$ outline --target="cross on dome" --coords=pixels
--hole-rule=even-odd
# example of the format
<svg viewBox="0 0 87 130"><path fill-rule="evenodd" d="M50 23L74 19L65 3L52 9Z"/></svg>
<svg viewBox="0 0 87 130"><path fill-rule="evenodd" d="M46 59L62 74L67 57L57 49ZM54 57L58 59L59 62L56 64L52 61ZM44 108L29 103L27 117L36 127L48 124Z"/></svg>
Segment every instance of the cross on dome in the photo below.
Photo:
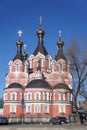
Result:
<svg viewBox="0 0 87 130"><path fill-rule="evenodd" d="M23 32L20 30L18 32L18 36L21 37Z"/></svg>
<svg viewBox="0 0 87 130"><path fill-rule="evenodd" d="M26 51L26 49L27 45L25 44L22 46L24 47L24 51Z"/></svg>
<svg viewBox="0 0 87 130"><path fill-rule="evenodd" d="M60 30L58 33L59 35L60 40L62 36L62 31Z"/></svg>
<svg viewBox="0 0 87 130"><path fill-rule="evenodd" d="M40 16L40 28L42 28L42 16Z"/></svg>

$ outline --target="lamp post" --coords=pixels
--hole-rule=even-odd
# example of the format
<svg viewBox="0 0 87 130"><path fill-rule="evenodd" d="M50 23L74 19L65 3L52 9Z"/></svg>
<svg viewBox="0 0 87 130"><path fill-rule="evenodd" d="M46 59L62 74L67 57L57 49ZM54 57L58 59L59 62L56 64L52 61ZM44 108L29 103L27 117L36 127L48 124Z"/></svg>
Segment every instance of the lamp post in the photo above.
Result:
<svg viewBox="0 0 87 130"><path fill-rule="evenodd" d="M22 125L24 121L24 109L25 105L24 96L22 93L22 98L21 102L22 106Z"/></svg>

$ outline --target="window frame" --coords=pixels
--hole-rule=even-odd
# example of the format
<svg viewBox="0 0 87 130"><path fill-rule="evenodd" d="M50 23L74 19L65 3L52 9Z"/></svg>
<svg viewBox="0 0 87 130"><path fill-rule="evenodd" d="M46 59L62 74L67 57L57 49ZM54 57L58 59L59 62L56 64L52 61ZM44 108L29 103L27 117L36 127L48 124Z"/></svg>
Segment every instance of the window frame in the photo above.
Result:
<svg viewBox="0 0 87 130"><path fill-rule="evenodd" d="M32 100L32 92L27 92L27 100Z"/></svg>
<svg viewBox="0 0 87 130"><path fill-rule="evenodd" d="M11 101L16 101L17 97L17 93L16 92L12 92L11 95ZM14 97L12 96L15 95Z"/></svg>
<svg viewBox="0 0 87 130"><path fill-rule="evenodd" d="M10 114L16 114L16 105L10 105Z"/></svg>
<svg viewBox="0 0 87 130"><path fill-rule="evenodd" d="M34 112L35 114L39 114L41 111L41 109L40 104L39 106L38 104L34 106Z"/></svg>

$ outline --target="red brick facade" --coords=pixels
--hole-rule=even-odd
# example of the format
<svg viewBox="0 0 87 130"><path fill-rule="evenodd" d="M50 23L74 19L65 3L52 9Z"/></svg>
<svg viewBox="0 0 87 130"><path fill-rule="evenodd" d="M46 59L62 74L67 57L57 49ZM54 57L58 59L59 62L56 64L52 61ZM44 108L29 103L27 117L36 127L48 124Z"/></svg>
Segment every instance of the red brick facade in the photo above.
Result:
<svg viewBox="0 0 87 130"><path fill-rule="evenodd" d="M17 43L17 53L14 59L9 62L8 67L8 73L6 77L6 86L4 92L4 116L6 116L10 118L18 119L23 117L25 121L25 122L36 121L38 120L46 122L52 117L57 116L63 116L68 117L69 115L72 111L72 96L71 92L72 86L72 77L70 73L70 63L65 57L63 54L63 49L62 51L63 43L63 42L60 38L57 44L59 48L58 52L54 60L47 52L43 44L43 40L44 32L41 27L37 33L38 37L38 45L34 53L27 58L27 55L25 51L22 55L22 41L19 39Z"/></svg>

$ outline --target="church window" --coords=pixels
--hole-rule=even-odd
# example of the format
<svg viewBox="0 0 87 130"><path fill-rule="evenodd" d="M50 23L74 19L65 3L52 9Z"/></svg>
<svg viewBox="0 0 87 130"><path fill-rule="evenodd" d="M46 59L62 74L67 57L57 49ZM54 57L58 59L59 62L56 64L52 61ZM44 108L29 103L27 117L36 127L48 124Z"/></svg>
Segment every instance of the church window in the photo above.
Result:
<svg viewBox="0 0 87 130"><path fill-rule="evenodd" d="M16 106L15 105L13 106L14 105L10 106L10 113L12 114L16 114Z"/></svg>
<svg viewBox="0 0 87 130"><path fill-rule="evenodd" d="M45 114L49 113L49 107L50 106L46 105L44 107L44 112Z"/></svg>
<svg viewBox="0 0 87 130"><path fill-rule="evenodd" d="M41 93L37 92L35 94L35 100L40 100L40 94Z"/></svg>
<svg viewBox="0 0 87 130"><path fill-rule="evenodd" d="M36 114L40 113L40 105L35 105L35 112Z"/></svg>
<svg viewBox="0 0 87 130"><path fill-rule="evenodd" d="M32 68L32 60L29 61L30 64L30 68Z"/></svg>
<svg viewBox="0 0 87 130"><path fill-rule="evenodd" d="M60 71L62 71L63 67L62 69L62 64L60 62Z"/></svg>
<svg viewBox="0 0 87 130"><path fill-rule="evenodd" d="M44 100L48 100L49 98L49 93L48 92L44 92Z"/></svg>
<svg viewBox="0 0 87 130"><path fill-rule="evenodd" d="M59 105L59 113L62 114L66 113L66 109L65 105Z"/></svg>
<svg viewBox="0 0 87 130"><path fill-rule="evenodd" d="M4 96L4 101L8 100L7 99L7 93L5 93Z"/></svg>
<svg viewBox="0 0 87 130"><path fill-rule="evenodd" d="M41 70L42 64L41 57L38 61L38 65L37 69L40 70Z"/></svg>
<svg viewBox="0 0 87 130"><path fill-rule="evenodd" d="M45 93L45 100L47 100L47 93Z"/></svg>
<svg viewBox="0 0 87 130"><path fill-rule="evenodd" d="M26 65L24 63L23 68L24 73L26 70Z"/></svg>
<svg viewBox="0 0 87 130"><path fill-rule="evenodd" d="M16 71L19 71L19 63L17 63L16 66Z"/></svg>
<svg viewBox="0 0 87 130"><path fill-rule="evenodd" d="M16 99L16 93L11 93L11 100L15 101Z"/></svg>
<svg viewBox="0 0 87 130"><path fill-rule="evenodd" d="M27 100L32 100L32 94L33 93L29 92L27 94Z"/></svg>
<svg viewBox="0 0 87 130"><path fill-rule="evenodd" d="M65 99L65 94L63 93L59 93L59 100L64 101Z"/></svg>
<svg viewBox="0 0 87 130"><path fill-rule="evenodd" d="M70 93L68 93L68 100L71 101L72 101L72 94Z"/></svg>
<svg viewBox="0 0 87 130"><path fill-rule="evenodd" d="M26 106L26 113L29 114L31 113L31 106Z"/></svg>
<svg viewBox="0 0 87 130"><path fill-rule="evenodd" d="M63 102L63 94L61 92L61 99Z"/></svg>
<svg viewBox="0 0 87 130"><path fill-rule="evenodd" d="M47 68L48 70L50 67L50 63L48 58L46 62Z"/></svg>

